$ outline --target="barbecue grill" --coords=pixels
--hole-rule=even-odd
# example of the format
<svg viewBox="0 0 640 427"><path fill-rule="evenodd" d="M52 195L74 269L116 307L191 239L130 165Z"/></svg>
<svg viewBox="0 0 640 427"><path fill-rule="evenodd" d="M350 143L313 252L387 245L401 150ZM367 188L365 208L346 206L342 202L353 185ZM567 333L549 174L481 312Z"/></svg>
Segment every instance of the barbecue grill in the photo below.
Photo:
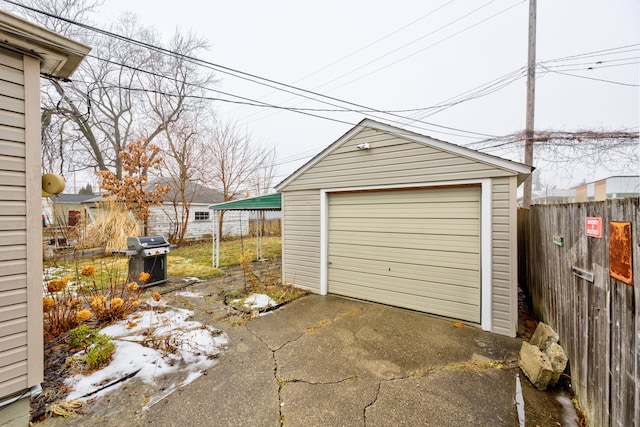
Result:
<svg viewBox="0 0 640 427"><path fill-rule="evenodd" d="M129 279L136 282L141 286L150 286L160 284L167 282L166 256L170 251L170 244L162 235L155 236L127 237L127 250L117 252L129 256ZM142 283L139 279L141 272L149 273L151 276L146 283Z"/></svg>

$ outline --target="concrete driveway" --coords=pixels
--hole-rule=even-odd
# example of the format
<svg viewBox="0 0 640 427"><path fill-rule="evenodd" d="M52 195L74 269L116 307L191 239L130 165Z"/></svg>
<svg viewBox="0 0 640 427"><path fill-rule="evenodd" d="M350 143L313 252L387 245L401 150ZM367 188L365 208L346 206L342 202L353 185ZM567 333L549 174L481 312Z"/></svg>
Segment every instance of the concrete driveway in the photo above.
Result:
<svg viewBox="0 0 640 427"><path fill-rule="evenodd" d="M490 426L519 426L516 404L517 355L522 341L483 332L475 326L456 327L452 321L401 309L331 296L310 295L293 302L281 309L227 330L230 341L229 347L220 357L220 363L205 375L156 404L144 417L146 425L171 426L391 426L399 425L456 426L467 425ZM522 377L527 426L563 426L561 407L552 392L538 392Z"/></svg>

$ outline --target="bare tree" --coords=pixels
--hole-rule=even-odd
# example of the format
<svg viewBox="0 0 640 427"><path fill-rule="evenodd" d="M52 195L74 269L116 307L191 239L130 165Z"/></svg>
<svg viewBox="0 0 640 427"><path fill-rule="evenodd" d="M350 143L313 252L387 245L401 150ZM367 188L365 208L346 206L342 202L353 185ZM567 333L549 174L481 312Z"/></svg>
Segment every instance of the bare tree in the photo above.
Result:
<svg viewBox="0 0 640 427"><path fill-rule="evenodd" d="M171 202L173 211L170 215L171 229L169 233L169 239L172 243L181 244L184 240L188 227L192 202L198 196L198 192L202 187L197 183L203 181L207 160L204 152L202 139L198 132L199 123L197 115L189 115L176 122L169 125L160 139L162 146L163 157L161 175L167 176L166 182L173 188L165 201Z"/></svg>
<svg viewBox="0 0 640 427"><path fill-rule="evenodd" d="M252 178L250 188L256 195L261 195L268 194L271 190L274 184L273 182L276 171L276 159L277 155L275 147L269 149L265 149L263 161L263 165L259 168Z"/></svg>
<svg viewBox="0 0 640 427"><path fill-rule="evenodd" d="M273 150L268 150L253 142L250 134L245 130L241 130L237 124L226 122L213 128L206 142L205 149L210 165L207 172L208 180L218 186L223 195L224 201L230 201L239 196L244 195L247 191L256 186L265 165L273 159ZM224 212L222 210L219 222L219 235L222 235L222 227Z"/></svg>
<svg viewBox="0 0 640 427"><path fill-rule="evenodd" d="M77 169L83 166L105 170L112 170L118 178L122 178L122 163L118 155L128 140L143 139L149 144L184 112L195 108L190 96L200 94L205 86L213 83L213 74L201 73L192 62L185 61L183 55L194 55L207 47L206 41L191 34L184 35L178 32L171 39L168 49L179 54L169 54L111 37L100 37L92 57L76 74L77 81L59 92L61 99L56 105L55 113L71 120L83 138L70 140L76 144L73 153L84 153L85 157L73 159ZM159 37L153 30L140 26L135 16L129 14L122 17L111 31L130 39L139 40L147 45L160 46Z"/></svg>
<svg viewBox="0 0 640 427"><path fill-rule="evenodd" d="M215 84L213 73L205 70L188 58L195 57L208 48L208 41L192 33L176 31L167 44L162 43L161 38L152 28L143 27L134 14L124 14L106 30L117 36L95 32L80 24L90 24L89 18L103 4L103 0L24 0L23 4L32 9L13 6L17 11L35 21L66 35L82 41L93 47L90 57L86 58L74 75L73 82L54 81L44 86L42 122L43 146L43 169L62 173L84 169L113 171L118 178L122 178L122 162L119 154L130 140L143 140L149 144L183 113L194 110L207 86Z"/></svg>

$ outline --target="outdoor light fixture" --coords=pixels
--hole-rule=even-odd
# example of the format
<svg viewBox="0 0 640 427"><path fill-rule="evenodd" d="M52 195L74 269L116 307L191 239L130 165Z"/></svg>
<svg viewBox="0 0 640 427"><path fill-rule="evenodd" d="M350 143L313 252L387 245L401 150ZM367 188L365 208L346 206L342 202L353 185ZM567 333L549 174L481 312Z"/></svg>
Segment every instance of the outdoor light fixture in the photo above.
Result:
<svg viewBox="0 0 640 427"><path fill-rule="evenodd" d="M362 143L357 145L357 149L362 150L366 150L370 149L370 144L368 143Z"/></svg>

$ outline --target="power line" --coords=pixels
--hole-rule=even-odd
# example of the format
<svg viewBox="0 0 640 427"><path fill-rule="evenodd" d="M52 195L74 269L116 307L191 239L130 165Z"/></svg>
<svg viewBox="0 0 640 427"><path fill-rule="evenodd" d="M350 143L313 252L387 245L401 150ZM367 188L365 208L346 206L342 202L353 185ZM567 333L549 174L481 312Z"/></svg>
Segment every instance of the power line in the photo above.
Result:
<svg viewBox="0 0 640 427"><path fill-rule="evenodd" d="M180 54L171 50L110 32L102 29L78 22L19 4L11 0L4 0L4 1L26 9L38 13L76 25L91 31L145 48L156 51L186 60L213 70L262 85L286 92L312 100L337 107L339 106L330 102L311 97L305 93L344 104L403 119L406 118L395 113L385 112L384 111L305 89L300 88L284 83L221 65L217 64L187 55ZM420 123L452 131L460 132L472 135L483 136L494 136L486 134L475 132L453 127L441 125L434 123L420 121ZM467 135L454 134L450 132L442 131L411 125L412 127L423 130L462 137L471 138ZM401 123L396 120L385 119L395 123ZM378 116L371 116L384 120ZM294 90L302 93L293 92L290 90Z"/></svg>
<svg viewBox="0 0 640 427"><path fill-rule="evenodd" d="M325 70L369 48L409 27L442 9L455 1L456 0L450 0L450 1L436 8L403 26L369 43L364 46L353 51L310 73L292 82L296 84ZM258 99L261 99L277 92L273 91ZM320 86L317 86L312 89L316 89Z"/></svg>
<svg viewBox="0 0 640 427"><path fill-rule="evenodd" d="M640 87L640 84L634 84L628 83L609 80L592 77L579 75L562 71L552 70L546 67L542 66L545 70L549 72L567 76L597 81L624 86L633 87Z"/></svg>
<svg viewBox="0 0 640 427"><path fill-rule="evenodd" d="M466 27L459 31L436 42L399 59L384 66L362 75L354 79L348 81L338 86L331 88L328 92L332 91L352 83L356 81L369 76L399 63L414 56L440 44L487 21L517 6L527 0L521 0L521 1L486 18L471 25Z"/></svg>
<svg viewBox="0 0 640 427"><path fill-rule="evenodd" d="M321 84L313 87L312 90L316 90L355 72L375 62L407 47L419 41L444 29L469 16L496 1L497 0L492 0L487 3L448 23L426 34L384 54L366 63L339 76ZM352 83L363 78L382 70L403 60L414 55L412 54L398 61L351 80L333 88L328 91L329 92ZM451 36L445 38L418 52L421 52L439 44L463 32L478 24L475 24ZM242 118L246 120L260 113L260 112ZM500 11L499 13L488 18L489 19L501 13ZM289 97L285 102L291 99ZM262 119L269 116L263 116Z"/></svg>

